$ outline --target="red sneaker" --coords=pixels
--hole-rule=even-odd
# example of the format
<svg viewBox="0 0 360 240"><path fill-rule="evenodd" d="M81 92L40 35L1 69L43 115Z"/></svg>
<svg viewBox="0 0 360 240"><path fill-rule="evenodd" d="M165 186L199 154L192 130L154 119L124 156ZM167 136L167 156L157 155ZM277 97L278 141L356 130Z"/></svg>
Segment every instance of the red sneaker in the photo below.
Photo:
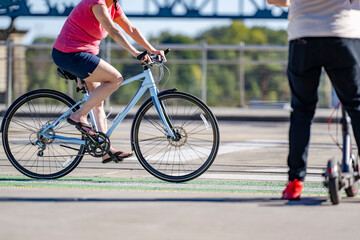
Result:
<svg viewBox="0 0 360 240"><path fill-rule="evenodd" d="M300 196L302 192L303 187L303 183L300 180L296 179L294 180L289 182L286 188L283 192L282 200L300 200Z"/></svg>

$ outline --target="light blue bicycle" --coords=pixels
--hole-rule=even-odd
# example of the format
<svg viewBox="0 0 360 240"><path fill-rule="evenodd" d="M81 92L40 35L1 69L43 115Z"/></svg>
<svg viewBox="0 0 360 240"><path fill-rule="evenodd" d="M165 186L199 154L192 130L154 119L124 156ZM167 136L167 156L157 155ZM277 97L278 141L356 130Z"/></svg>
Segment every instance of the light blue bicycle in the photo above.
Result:
<svg viewBox="0 0 360 240"><path fill-rule="evenodd" d="M143 73L124 81L122 86L137 80L143 81L138 91L123 111L117 115L107 133L98 132L94 135L79 132L74 126L67 123L66 119L72 112L77 110L89 97L85 85L82 80L82 87L77 89L84 93L84 98L77 102L62 92L46 89L36 90L25 94L17 99L9 108L4 116L1 127L3 144L6 155L15 168L24 174L32 178L47 179L59 178L71 172L80 162L86 153L96 157L101 157L108 153L116 162L117 158L110 152L110 136L142 96L149 90L151 96L138 110L133 120L131 131L131 143L132 149L143 167L154 176L163 180L173 182L181 182L193 179L204 173L211 165L216 157L219 145L219 131L217 121L209 108L198 98L186 93L179 92L175 89L159 92L151 72L151 67L157 64L162 70L164 66L160 56L151 56L152 64L145 64ZM59 70L63 77L70 79L76 79L76 77L63 71ZM89 116L95 130L98 130L91 112Z"/></svg>

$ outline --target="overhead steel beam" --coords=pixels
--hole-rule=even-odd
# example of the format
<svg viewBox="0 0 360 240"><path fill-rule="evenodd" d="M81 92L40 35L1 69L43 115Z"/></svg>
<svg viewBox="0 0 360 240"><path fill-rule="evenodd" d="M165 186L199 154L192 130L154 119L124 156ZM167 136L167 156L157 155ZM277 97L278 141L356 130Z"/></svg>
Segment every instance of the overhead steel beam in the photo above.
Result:
<svg viewBox="0 0 360 240"><path fill-rule="evenodd" d="M120 4L125 10L128 17L137 18L209 18L214 19L218 18L237 19L285 19L287 16L287 10L282 8L275 8L267 4L265 0L224 0L220 1L216 0L137 0L139 8L135 10L126 8L132 0L120 0ZM66 5L58 1L52 5L49 0L37 0L42 2L48 8L48 12L38 12L30 6L28 0L0 0L0 16L7 16L13 18L24 16L32 16L37 17L46 16L61 17L68 16L74 7L75 3L71 6Z"/></svg>

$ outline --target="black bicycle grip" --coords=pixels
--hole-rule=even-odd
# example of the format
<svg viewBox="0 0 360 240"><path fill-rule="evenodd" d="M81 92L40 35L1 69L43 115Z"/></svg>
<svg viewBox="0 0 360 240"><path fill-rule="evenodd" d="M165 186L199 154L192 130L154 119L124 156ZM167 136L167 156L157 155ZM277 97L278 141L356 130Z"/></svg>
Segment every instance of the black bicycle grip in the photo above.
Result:
<svg viewBox="0 0 360 240"><path fill-rule="evenodd" d="M148 51L144 51L144 52L137 56L137 59L141 61L141 60L145 59L144 58L148 53Z"/></svg>
<svg viewBox="0 0 360 240"><path fill-rule="evenodd" d="M167 48L169 49L164 50L164 53L165 55L170 52L171 49Z"/></svg>

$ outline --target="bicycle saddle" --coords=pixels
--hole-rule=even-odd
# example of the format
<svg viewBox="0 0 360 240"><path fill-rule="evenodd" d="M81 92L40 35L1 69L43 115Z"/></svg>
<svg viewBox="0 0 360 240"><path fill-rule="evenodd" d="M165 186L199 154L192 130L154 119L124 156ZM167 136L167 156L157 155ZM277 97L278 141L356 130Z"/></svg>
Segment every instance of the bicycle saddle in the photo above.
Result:
<svg viewBox="0 0 360 240"><path fill-rule="evenodd" d="M77 78L76 76L66 71L59 68L57 68L57 72L60 77L65 79L72 80L76 80Z"/></svg>

